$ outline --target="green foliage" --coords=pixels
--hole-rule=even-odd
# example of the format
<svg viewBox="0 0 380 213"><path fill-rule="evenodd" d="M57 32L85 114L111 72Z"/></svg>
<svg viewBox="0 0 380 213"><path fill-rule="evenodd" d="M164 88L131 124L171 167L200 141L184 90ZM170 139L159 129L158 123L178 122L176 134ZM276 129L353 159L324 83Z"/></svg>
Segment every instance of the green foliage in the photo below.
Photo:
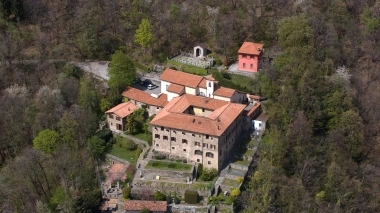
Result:
<svg viewBox="0 0 380 213"><path fill-rule="evenodd" d="M150 213L151 212L149 208L144 207L140 212L141 213Z"/></svg>
<svg viewBox="0 0 380 213"><path fill-rule="evenodd" d="M112 131L108 129L102 129L104 130L100 130L95 133L95 137L96 136L102 139L106 142L108 142L113 138Z"/></svg>
<svg viewBox="0 0 380 213"><path fill-rule="evenodd" d="M106 98L102 98L100 101L100 108L102 112L106 112L109 108L110 110L111 104Z"/></svg>
<svg viewBox="0 0 380 213"><path fill-rule="evenodd" d="M127 86L132 85L136 77L136 72L135 67L132 62L127 55L122 52L118 50L112 56L111 65L108 70L109 80L108 82L111 92L120 94Z"/></svg>
<svg viewBox="0 0 380 213"><path fill-rule="evenodd" d="M197 204L198 202L198 192L193 190L186 190L184 195L185 199L185 202L188 204Z"/></svg>
<svg viewBox="0 0 380 213"><path fill-rule="evenodd" d="M34 148L35 148L47 154L49 154L53 153L56 149L59 143L59 135L56 131L48 129L46 129L38 133L38 135L34 138L33 142Z"/></svg>
<svg viewBox="0 0 380 213"><path fill-rule="evenodd" d="M250 92L250 93L254 90L253 83L253 79L245 76L235 74L231 74L224 71L220 72L216 70L213 70L212 73L213 78L218 81L218 84L222 86L234 89L241 91Z"/></svg>
<svg viewBox="0 0 380 213"><path fill-rule="evenodd" d="M183 71L184 72L190 73L196 75L204 76L208 74L207 70L203 68L198 67L186 64L182 64L182 63L171 60L167 60L167 64L174 65L170 67L170 69Z"/></svg>
<svg viewBox="0 0 380 213"><path fill-rule="evenodd" d="M84 109L89 110L94 113L97 114L101 112L100 109L100 102L97 90L96 89L96 84L97 84L96 80L92 76L86 75L85 77L81 78L80 84L79 99L79 105L83 107Z"/></svg>
<svg viewBox="0 0 380 213"><path fill-rule="evenodd" d="M82 76L83 74L83 70L78 67L73 65L74 64L68 63L67 62L63 68L63 73L65 73L66 77L73 77L79 80Z"/></svg>
<svg viewBox="0 0 380 213"><path fill-rule="evenodd" d="M80 194L75 200L74 207L74 212L84 212L89 213L97 211L99 204L101 200L101 194L100 190L96 188L97 189L85 191Z"/></svg>
<svg viewBox="0 0 380 213"><path fill-rule="evenodd" d="M280 44L282 48L289 48L298 47L309 46L312 44L313 40L313 32L311 27L309 26L308 21L306 18L294 16L295 17L290 17L282 19L279 23L278 26L279 44Z"/></svg>
<svg viewBox="0 0 380 213"><path fill-rule="evenodd" d="M92 136L89 140L88 138L88 146L90 150L90 151L95 157L102 156L104 154L106 147L106 142L102 139L96 136Z"/></svg>
<svg viewBox="0 0 380 213"><path fill-rule="evenodd" d="M145 48L151 45L154 40L154 37L152 31L152 27L150 22L149 19L142 19L142 20L135 34L135 42Z"/></svg>
<svg viewBox="0 0 380 213"><path fill-rule="evenodd" d="M239 196L241 192L240 189L236 188L235 188L231 190L231 196L235 197Z"/></svg>
<svg viewBox="0 0 380 213"><path fill-rule="evenodd" d="M360 20L364 25L366 28L366 30L370 32L378 29L380 25L380 18L376 18L372 16L372 12L370 7L368 6L366 6L363 11L361 15L360 13Z"/></svg>
<svg viewBox="0 0 380 213"><path fill-rule="evenodd" d="M206 168L204 169L203 170L202 175L200 177L201 180L206 181L210 181L217 177L218 173L218 171L214 168Z"/></svg>
<svg viewBox="0 0 380 213"><path fill-rule="evenodd" d="M153 194L154 200L159 201L164 201L166 200L166 196L163 192L159 191L155 191L154 196Z"/></svg>
<svg viewBox="0 0 380 213"><path fill-rule="evenodd" d="M203 165L202 164L198 164L197 171L197 179L198 179L202 176L203 170Z"/></svg>
<svg viewBox="0 0 380 213"><path fill-rule="evenodd" d="M123 195L123 198L128 200L129 199L131 198L131 188L127 186L125 186L122 191Z"/></svg>
<svg viewBox="0 0 380 213"><path fill-rule="evenodd" d="M236 181L240 184L243 183L244 179L243 177L238 177Z"/></svg>
<svg viewBox="0 0 380 213"><path fill-rule="evenodd" d="M130 139L126 139L125 144L124 142L123 147L131 151L133 151L137 149L138 145L131 140Z"/></svg>
<svg viewBox="0 0 380 213"><path fill-rule="evenodd" d="M50 203L53 207L54 208L65 201L66 200L66 196L65 191L63 187L64 186L58 186L60 187L56 188L54 193L50 199Z"/></svg>

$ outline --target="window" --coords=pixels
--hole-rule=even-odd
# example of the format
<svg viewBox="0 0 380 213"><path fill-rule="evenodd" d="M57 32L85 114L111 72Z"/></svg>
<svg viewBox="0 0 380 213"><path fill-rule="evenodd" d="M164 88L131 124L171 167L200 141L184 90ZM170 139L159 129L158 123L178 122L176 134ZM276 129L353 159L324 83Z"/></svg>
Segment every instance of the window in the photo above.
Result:
<svg viewBox="0 0 380 213"><path fill-rule="evenodd" d="M114 118L113 115L109 114L109 118L112 119Z"/></svg>
<svg viewBox="0 0 380 213"><path fill-rule="evenodd" d="M208 161L208 164L211 164L211 161Z"/></svg>
<svg viewBox="0 0 380 213"><path fill-rule="evenodd" d="M164 127L161 127L161 131L165 130L164 129Z"/></svg>
<svg viewBox="0 0 380 213"><path fill-rule="evenodd" d="M166 129L167 132L169 132L169 129Z"/></svg>
<svg viewBox="0 0 380 213"><path fill-rule="evenodd" d="M214 154L210 152L206 152L206 157L208 157L213 158L214 156Z"/></svg>
<svg viewBox="0 0 380 213"><path fill-rule="evenodd" d="M116 120L119 121L120 121L120 117L116 116Z"/></svg>
<svg viewBox="0 0 380 213"><path fill-rule="evenodd" d="M157 109L160 109L160 107L157 107Z"/></svg>
<svg viewBox="0 0 380 213"><path fill-rule="evenodd" d="M192 134L193 137L195 137L195 134Z"/></svg>
<svg viewBox="0 0 380 213"><path fill-rule="evenodd" d="M200 162L200 159L197 159L197 162Z"/></svg>
<svg viewBox="0 0 380 213"><path fill-rule="evenodd" d="M200 142L195 142L195 146L200 146Z"/></svg>
<svg viewBox="0 0 380 213"><path fill-rule="evenodd" d="M175 137L171 137L171 141L174 141L175 143L176 139Z"/></svg>
<svg viewBox="0 0 380 213"><path fill-rule="evenodd" d="M202 112L205 112L205 110L206 109L202 108Z"/></svg>
<svg viewBox="0 0 380 213"><path fill-rule="evenodd" d="M187 144L187 140L186 139L182 139L182 143Z"/></svg>
<svg viewBox="0 0 380 213"><path fill-rule="evenodd" d="M222 156L222 151L221 152L220 150L219 155Z"/></svg>
<svg viewBox="0 0 380 213"><path fill-rule="evenodd" d="M182 135L185 135L185 132L182 132Z"/></svg>
<svg viewBox="0 0 380 213"><path fill-rule="evenodd" d="M202 151L200 150L195 150L194 153L196 155L202 155Z"/></svg>
<svg viewBox="0 0 380 213"><path fill-rule="evenodd" d="M159 144L156 144L157 147L159 147Z"/></svg>
<svg viewBox="0 0 380 213"><path fill-rule="evenodd" d="M211 87L211 82L208 82L208 87Z"/></svg>
<svg viewBox="0 0 380 213"><path fill-rule="evenodd" d="M183 149L184 152L186 152L186 149Z"/></svg>
<svg viewBox="0 0 380 213"><path fill-rule="evenodd" d="M156 131L157 129L158 131L157 127L154 127Z"/></svg>
<svg viewBox="0 0 380 213"><path fill-rule="evenodd" d="M169 85L166 85L166 89L167 89Z"/></svg>
<svg viewBox="0 0 380 213"><path fill-rule="evenodd" d="M176 131L173 130L173 133L176 134Z"/></svg>
<svg viewBox="0 0 380 213"><path fill-rule="evenodd" d="M244 64L243 62L243 68L247 67L246 66L245 62Z"/></svg>
<svg viewBox="0 0 380 213"><path fill-rule="evenodd" d="M176 147L172 147L173 151L175 148Z"/></svg>
<svg viewBox="0 0 380 213"><path fill-rule="evenodd" d="M160 135L159 134L155 134L155 138L156 138L160 139Z"/></svg>
<svg viewBox="0 0 380 213"><path fill-rule="evenodd" d="M250 68L253 69L253 64L250 64Z"/></svg>
<svg viewBox="0 0 380 213"><path fill-rule="evenodd" d="M215 149L216 147L216 145L210 145L210 149Z"/></svg>
<svg viewBox="0 0 380 213"><path fill-rule="evenodd" d="M168 140L168 136L163 136L164 141L165 140Z"/></svg>
<svg viewBox="0 0 380 213"><path fill-rule="evenodd" d="M208 144L207 143L203 143L203 147L206 148L208 148Z"/></svg>
<svg viewBox="0 0 380 213"><path fill-rule="evenodd" d="M261 125L263 124L259 123L259 127L263 126Z"/></svg>
<svg viewBox="0 0 380 213"><path fill-rule="evenodd" d="M206 139L209 139L209 135L206 135Z"/></svg>
<svg viewBox="0 0 380 213"><path fill-rule="evenodd" d="M211 140L213 140L213 137L210 137Z"/></svg>

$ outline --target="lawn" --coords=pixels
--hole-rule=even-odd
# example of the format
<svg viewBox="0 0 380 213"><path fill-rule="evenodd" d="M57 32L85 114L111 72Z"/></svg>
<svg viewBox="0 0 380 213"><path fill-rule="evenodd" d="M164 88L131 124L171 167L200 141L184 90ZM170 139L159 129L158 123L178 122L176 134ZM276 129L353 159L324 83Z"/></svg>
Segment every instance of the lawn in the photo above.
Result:
<svg viewBox="0 0 380 213"><path fill-rule="evenodd" d="M197 67L195 66L184 64L171 60L167 60L167 63L172 65L176 67L179 70L181 70L185 72L193 74L198 75L204 76L208 74L206 69Z"/></svg>
<svg viewBox="0 0 380 213"><path fill-rule="evenodd" d="M177 162L171 162L154 160L150 160L145 167L147 169L155 169L172 170L178 170L183 171L190 170L192 167L192 165L190 164L181 163Z"/></svg>
<svg viewBox="0 0 380 213"><path fill-rule="evenodd" d="M140 133L132 135L137 138L145 141L148 142L149 145L153 144L152 143L152 134L150 133L144 134L146 133Z"/></svg>
<svg viewBox="0 0 380 213"><path fill-rule="evenodd" d="M257 92L257 85L255 85L254 80L252 77L236 74L224 72L220 72L216 70L212 70L212 76L218 81L219 85L230 88L251 93L253 92Z"/></svg>
<svg viewBox="0 0 380 213"><path fill-rule="evenodd" d="M231 72L231 81L235 83L236 84L240 85L244 88L246 88L251 91L255 89L254 86L253 78L247 76L236 74L232 74Z"/></svg>
<svg viewBox="0 0 380 213"><path fill-rule="evenodd" d="M254 156L252 155L256 152L253 150L247 150L244 155L248 157L250 156Z"/></svg>
<svg viewBox="0 0 380 213"><path fill-rule="evenodd" d="M108 153L115 156L128 161L131 164L135 166L137 162L138 157L137 154L137 149L135 150L130 150L124 147L123 144L125 144L128 139L124 138L120 138L121 141L117 143L113 144L112 148L110 149Z"/></svg>
<svg viewBox="0 0 380 213"><path fill-rule="evenodd" d="M249 166L249 165L251 162L252 161L244 160L238 160L234 162L233 163L245 166Z"/></svg>
<svg viewBox="0 0 380 213"><path fill-rule="evenodd" d="M223 182L222 181L222 185L236 187L234 188L238 188L240 184L236 181L238 180L234 180L225 178Z"/></svg>

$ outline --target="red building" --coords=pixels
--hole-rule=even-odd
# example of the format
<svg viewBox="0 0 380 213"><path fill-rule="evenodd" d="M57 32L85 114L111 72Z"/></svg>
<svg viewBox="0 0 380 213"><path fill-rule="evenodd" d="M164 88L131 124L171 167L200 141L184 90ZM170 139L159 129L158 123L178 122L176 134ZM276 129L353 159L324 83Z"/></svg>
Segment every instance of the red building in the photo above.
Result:
<svg viewBox="0 0 380 213"><path fill-rule="evenodd" d="M257 72L259 67L259 61L262 55L263 49L264 44L255 43L251 42L244 42L238 52L238 70L243 71L253 72Z"/></svg>

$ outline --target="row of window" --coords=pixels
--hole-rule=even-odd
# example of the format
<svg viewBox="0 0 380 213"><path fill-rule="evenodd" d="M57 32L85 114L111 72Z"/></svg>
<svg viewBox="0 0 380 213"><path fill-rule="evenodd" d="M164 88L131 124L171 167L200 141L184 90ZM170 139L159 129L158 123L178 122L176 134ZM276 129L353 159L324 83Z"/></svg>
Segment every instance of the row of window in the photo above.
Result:
<svg viewBox="0 0 380 213"><path fill-rule="evenodd" d="M205 136L206 139L210 139L213 140L213 137L211 137L208 135ZM196 134L192 133L191 135L194 137L195 137L197 136ZM161 131L164 131L165 129L164 127L161 127ZM173 129L172 133L176 134L176 131L174 130ZM182 135L186 135L186 132L182 132ZM166 129L166 131L169 132L169 129ZM156 126L155 129L156 130L158 130ZM159 136L155 138L160 138L160 136ZM201 135L198 135L199 136L197 137L201 137ZM160 134L155 134L158 135Z"/></svg>
<svg viewBox="0 0 380 213"><path fill-rule="evenodd" d="M120 117L116 116L115 115L115 119L118 121L122 120L121 119ZM114 119L114 116L111 114L110 114L108 116L110 119Z"/></svg>
<svg viewBox="0 0 380 213"><path fill-rule="evenodd" d="M246 68L246 63L243 63L243 68ZM253 64L250 64L250 69L253 69Z"/></svg>

